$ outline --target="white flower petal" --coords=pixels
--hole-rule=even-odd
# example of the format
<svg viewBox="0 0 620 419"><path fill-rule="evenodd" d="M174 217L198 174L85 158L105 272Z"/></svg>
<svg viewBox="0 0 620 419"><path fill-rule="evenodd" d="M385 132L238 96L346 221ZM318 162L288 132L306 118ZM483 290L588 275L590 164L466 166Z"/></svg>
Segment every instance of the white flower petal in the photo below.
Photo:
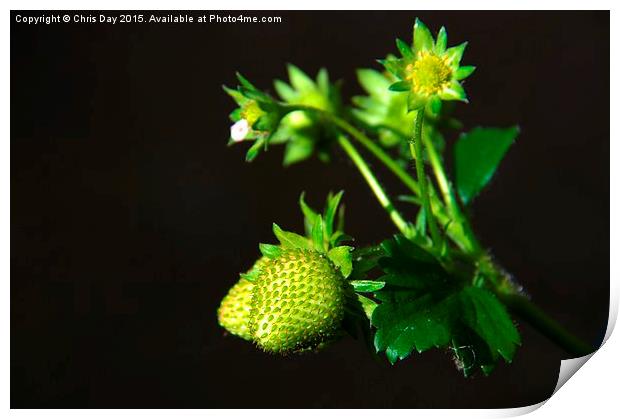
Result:
<svg viewBox="0 0 620 419"><path fill-rule="evenodd" d="M248 123L246 119L241 119L231 126L230 130L230 134L233 141L238 142L243 141L248 134L250 128Z"/></svg>

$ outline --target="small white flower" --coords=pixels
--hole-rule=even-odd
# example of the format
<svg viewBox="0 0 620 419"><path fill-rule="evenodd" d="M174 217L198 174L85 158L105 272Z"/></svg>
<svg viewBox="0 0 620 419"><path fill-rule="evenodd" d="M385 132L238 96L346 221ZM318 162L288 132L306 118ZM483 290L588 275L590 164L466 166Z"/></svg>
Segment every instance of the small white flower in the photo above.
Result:
<svg viewBox="0 0 620 419"><path fill-rule="evenodd" d="M247 120L241 119L231 126L230 130L230 134L233 141L238 142L243 141L248 134L250 129L249 125Z"/></svg>

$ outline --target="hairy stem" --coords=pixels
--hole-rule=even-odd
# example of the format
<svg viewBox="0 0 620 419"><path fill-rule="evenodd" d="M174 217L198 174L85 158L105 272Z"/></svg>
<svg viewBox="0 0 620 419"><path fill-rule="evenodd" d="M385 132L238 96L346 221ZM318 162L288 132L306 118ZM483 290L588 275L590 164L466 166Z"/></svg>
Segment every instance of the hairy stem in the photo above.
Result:
<svg viewBox="0 0 620 419"><path fill-rule="evenodd" d="M384 190L363 158L349 140L345 136L341 135L338 138L338 142L341 147L354 163L366 181L383 208L384 208L399 231L407 237L411 236L410 227L393 205Z"/></svg>
<svg viewBox="0 0 620 419"><path fill-rule="evenodd" d="M346 121L330 114L327 114L329 119L337 126L346 132L370 152L388 168L393 173L416 195L420 195L420 189L418 183L395 161L380 147L373 141L352 125Z"/></svg>
<svg viewBox="0 0 620 419"><path fill-rule="evenodd" d="M466 216L462 212L458 203L451 184L448 179L446 174L440 157L433 143L429 138L424 141L427 151L428 157L441 193L452 220L456 221L456 224L462 232L462 237L466 240L462 243L465 248L463 250L472 253L477 254L481 252L481 247L471 228L469 221Z"/></svg>
<svg viewBox="0 0 620 419"><path fill-rule="evenodd" d="M413 137L409 144L410 151L415 161L416 170L418 183L420 188L420 193L426 217L430 231L433 244L436 249L440 249L442 241L436 222L434 213L432 212L428 189L428 184L424 167L422 136L422 129L424 118L424 110L422 109L417 111L416 116Z"/></svg>
<svg viewBox="0 0 620 419"><path fill-rule="evenodd" d="M420 196L421 191L417 182L387 153L371 139L358 129L347 121L331 113L315 108L306 106L294 105L292 109L312 112L325 118L349 135L379 160L389 170L415 195ZM437 196L431 195L430 197L431 207L436 218L446 230L446 234L450 237L459 248L464 251L470 251L469 240L461 224L453 222L453 218Z"/></svg>
<svg viewBox="0 0 620 419"><path fill-rule="evenodd" d="M594 352L595 348L576 337L569 332L524 296L514 294L498 293L498 297L519 317L526 321L541 333L573 356L580 357Z"/></svg>
<svg viewBox="0 0 620 419"><path fill-rule="evenodd" d="M435 196L429 197L436 217L446 228L448 236L464 251L470 255L475 265L493 279L492 289L510 310L552 341L574 356L582 356L593 352L594 348L573 335L545 313L520 292L519 288L505 278L501 269L493 263L491 258L477 241L468 220L461 211L446 175L440 157L430 141L426 143L430 162L442 195L448 208L444 208L440 200ZM422 193L420 186L409 174L372 140L348 122L334 115L315 108L297 106L294 108L320 114L353 138L380 161L410 189L418 198ZM341 135L338 140L339 144L355 164L398 229L405 235L411 234L410 227L394 207L383 189L362 157L348 139Z"/></svg>

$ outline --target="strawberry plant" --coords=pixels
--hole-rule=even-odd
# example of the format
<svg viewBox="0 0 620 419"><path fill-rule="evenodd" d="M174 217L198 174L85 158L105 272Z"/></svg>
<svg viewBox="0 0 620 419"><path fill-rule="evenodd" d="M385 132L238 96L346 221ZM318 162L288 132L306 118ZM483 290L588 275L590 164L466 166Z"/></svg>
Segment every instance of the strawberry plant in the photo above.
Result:
<svg viewBox="0 0 620 419"><path fill-rule="evenodd" d="M467 216L469 207L487 184L519 134L518 126L499 128L477 128L461 134L451 150L445 145L444 132L462 130L462 125L450 112L456 102L468 103L464 81L474 73L475 66L461 64L467 42L449 48L446 29L442 27L435 37L421 21L416 20L411 43L397 39L398 56L390 54L378 61L383 69L358 69L358 80L367 95L354 97L350 106L342 100L339 83L332 82L324 68L313 79L294 65L288 65L288 81L274 81L275 96L256 87L239 73L237 88L223 88L239 106L229 115L233 122L229 144L250 143L245 159L250 162L274 145L284 145L284 166L297 164L314 157L328 163L333 153L342 152L350 159L394 225L396 232L387 232L383 242L360 247L343 231L344 215L340 202L344 193L329 194L324 210L320 213L305 202L303 193L298 203L304 218L305 233L297 234L272 225L278 244L259 244L260 257L251 269L242 275L223 300L218 311L219 324L228 331L275 355L318 350L348 333L359 338L393 363L437 347L451 352L457 366L466 377L479 371L488 375L500 360L511 362L522 342L515 318L528 322L575 357L593 351L533 304L521 286L480 243ZM409 192L396 198L387 194L360 150L385 166ZM445 154L452 152L454 180L447 175ZM399 208L403 205L413 205L417 215L409 220Z"/></svg>

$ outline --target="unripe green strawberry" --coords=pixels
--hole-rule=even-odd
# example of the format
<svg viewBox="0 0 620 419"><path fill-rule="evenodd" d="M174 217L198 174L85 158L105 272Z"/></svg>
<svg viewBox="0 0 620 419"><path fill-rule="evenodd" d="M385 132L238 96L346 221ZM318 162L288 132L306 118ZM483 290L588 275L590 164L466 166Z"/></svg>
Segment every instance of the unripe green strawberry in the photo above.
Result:
<svg viewBox="0 0 620 419"><path fill-rule="evenodd" d="M281 255L266 262L254 284L250 328L254 341L265 351L278 353L297 352L316 348L339 334L344 313L346 281L334 265L324 254L313 250L293 249L282 251Z"/></svg>
<svg viewBox="0 0 620 419"><path fill-rule="evenodd" d="M251 308L252 292L254 285L250 280L241 277L238 282L231 288L221 302L217 312L218 319L218 323L230 333L246 340L252 340L252 336L250 333L249 325ZM250 272L263 266L267 258L261 257L248 272Z"/></svg>

